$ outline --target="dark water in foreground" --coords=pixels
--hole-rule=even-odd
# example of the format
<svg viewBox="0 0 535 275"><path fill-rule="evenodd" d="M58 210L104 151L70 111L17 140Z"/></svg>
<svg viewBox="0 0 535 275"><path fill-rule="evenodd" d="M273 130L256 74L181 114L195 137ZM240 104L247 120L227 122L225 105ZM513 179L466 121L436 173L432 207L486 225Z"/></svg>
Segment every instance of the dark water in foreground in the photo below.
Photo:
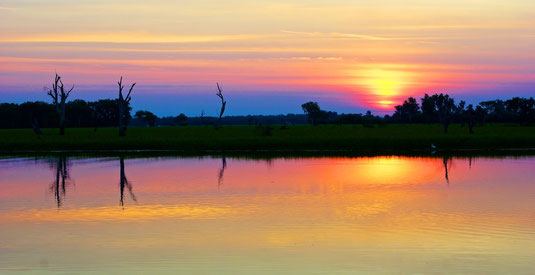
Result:
<svg viewBox="0 0 535 275"><path fill-rule="evenodd" d="M23 271L80 273L127 273L131 271L146 273L224 274L335 273L496 273L535 274L535 157L496 159L489 158L461 159L387 157L355 158L324 158L253 160L226 158L160 158L156 159L84 158L60 158L16 158L0 160L0 273Z"/></svg>

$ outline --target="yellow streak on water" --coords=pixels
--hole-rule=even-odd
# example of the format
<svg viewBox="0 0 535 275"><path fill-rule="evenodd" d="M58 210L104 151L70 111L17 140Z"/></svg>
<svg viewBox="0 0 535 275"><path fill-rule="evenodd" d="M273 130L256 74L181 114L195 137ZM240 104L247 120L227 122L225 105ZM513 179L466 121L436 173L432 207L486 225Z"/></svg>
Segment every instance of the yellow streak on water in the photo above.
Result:
<svg viewBox="0 0 535 275"><path fill-rule="evenodd" d="M83 207L71 209L63 209L59 211L56 209L47 209L39 210L35 209L22 211L15 211L7 213L0 213L0 217L3 221L32 222L85 222L118 221L137 221L137 222L162 219L172 219L176 218L183 219L213 219L213 218L236 214L236 210L229 207L201 206L189 205L144 205L142 206L130 206L124 209L119 206L111 206L95 207L91 208Z"/></svg>

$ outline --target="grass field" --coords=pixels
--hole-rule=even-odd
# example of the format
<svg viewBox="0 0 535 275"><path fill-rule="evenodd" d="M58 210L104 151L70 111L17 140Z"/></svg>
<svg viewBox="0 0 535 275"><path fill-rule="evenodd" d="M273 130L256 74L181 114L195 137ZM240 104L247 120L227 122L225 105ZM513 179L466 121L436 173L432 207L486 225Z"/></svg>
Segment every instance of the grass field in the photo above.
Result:
<svg viewBox="0 0 535 275"><path fill-rule="evenodd" d="M360 125L322 125L314 127L307 125L292 126L284 130L277 126L272 126L271 133L267 134L264 128L253 126L224 126L219 131L210 126L196 126L145 128L135 127L129 128L126 137L119 137L117 128L101 128L95 132L88 128L66 129L66 136L58 136L58 129L43 129L43 136L37 136L29 129L0 130L0 152L38 151L55 151L59 150L72 151L145 150L167 150L188 153L232 152L243 151L279 151L285 153L312 151L379 152L431 151L431 143L441 150L462 150L466 149L481 150L520 149L535 148L535 126L525 126L494 124L475 128L475 134L469 135L466 127L459 125L452 125L448 134L444 134L440 125L392 125L376 126L371 128Z"/></svg>

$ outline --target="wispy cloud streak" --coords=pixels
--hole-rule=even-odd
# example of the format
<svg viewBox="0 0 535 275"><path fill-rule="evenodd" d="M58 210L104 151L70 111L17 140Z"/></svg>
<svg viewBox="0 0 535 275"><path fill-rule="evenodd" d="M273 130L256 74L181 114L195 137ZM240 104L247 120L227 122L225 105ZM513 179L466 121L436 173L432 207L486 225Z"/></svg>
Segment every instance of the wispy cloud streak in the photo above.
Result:
<svg viewBox="0 0 535 275"><path fill-rule="evenodd" d="M283 30L282 32L284 33L296 35L310 36L314 37L323 36L327 36L331 37L359 39L366 40L390 40L390 38L382 37L378 36L361 34L345 33L329 32L331 33L313 32L303 32L297 31Z"/></svg>

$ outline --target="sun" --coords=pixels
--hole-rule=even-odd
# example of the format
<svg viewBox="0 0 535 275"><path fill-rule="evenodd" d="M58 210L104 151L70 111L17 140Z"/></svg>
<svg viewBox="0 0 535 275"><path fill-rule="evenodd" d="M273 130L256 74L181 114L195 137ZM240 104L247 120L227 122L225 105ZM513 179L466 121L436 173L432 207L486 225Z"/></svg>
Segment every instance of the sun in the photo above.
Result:
<svg viewBox="0 0 535 275"><path fill-rule="evenodd" d="M368 103L373 107L383 110L391 110L400 96L402 96L412 77L410 73L405 71L387 68L382 68L378 68L366 69L357 71L358 77L358 82L356 84L364 88L369 97Z"/></svg>
<svg viewBox="0 0 535 275"><path fill-rule="evenodd" d="M398 95L407 83L407 73L402 71L389 70L381 69L371 69L373 70L362 71L363 75L362 75L364 82L363 84L375 95L389 97Z"/></svg>
<svg viewBox="0 0 535 275"><path fill-rule="evenodd" d="M397 94L397 88L399 84L397 81L390 79L378 79L380 80L375 80L373 84L375 87L377 95L392 96Z"/></svg>

